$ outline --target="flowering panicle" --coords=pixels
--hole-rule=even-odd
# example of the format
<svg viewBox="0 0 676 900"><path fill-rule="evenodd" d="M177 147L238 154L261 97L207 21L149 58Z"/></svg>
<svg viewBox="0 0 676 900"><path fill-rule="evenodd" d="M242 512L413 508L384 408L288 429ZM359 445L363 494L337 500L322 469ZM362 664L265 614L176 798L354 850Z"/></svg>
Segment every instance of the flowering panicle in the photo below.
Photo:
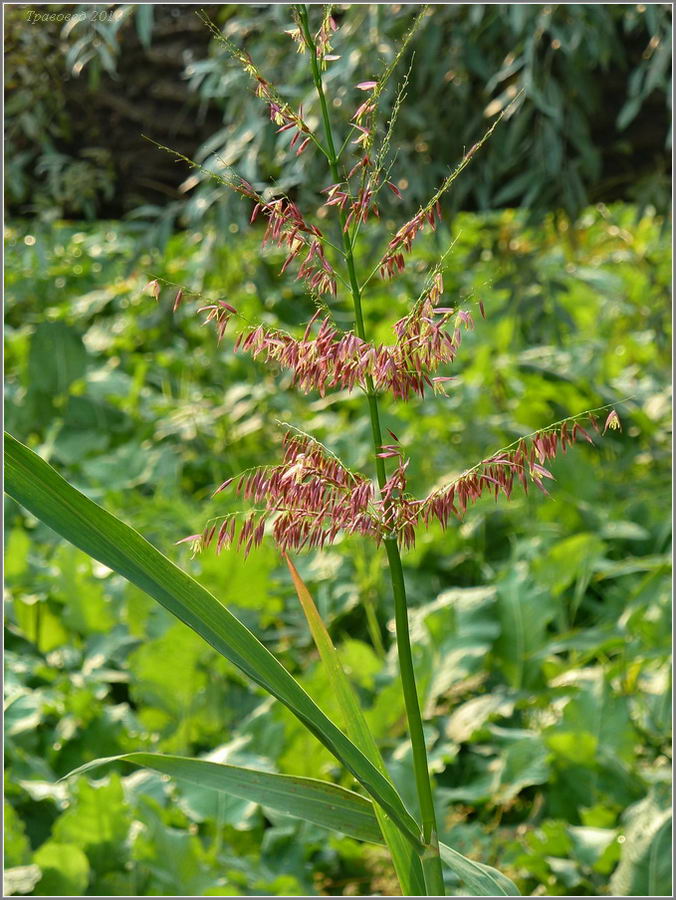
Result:
<svg viewBox="0 0 676 900"><path fill-rule="evenodd" d="M230 513L209 522L201 533L182 539L196 550L215 545L217 554L234 543L247 554L270 533L282 551L325 547L341 533L369 536L377 543L394 538L402 547L414 546L417 528L438 522L445 530L453 518L461 519L469 506L487 494L509 498L518 484L528 493L531 483L547 494L546 481L554 479L547 462L581 438L594 443L577 415L514 442L418 500L407 491L408 462L392 432L393 443L377 447L378 483L349 469L322 444L300 431L286 432L280 464L256 468L224 481L214 492L215 496L231 488L253 507L244 514ZM364 336L359 290L352 287L358 333L340 331L323 306L309 322L301 339L263 325L251 326L237 337L234 347L292 372L294 385L304 392L317 390L323 397L329 389L390 391L396 399L408 400L413 393L423 396L427 386L442 394L449 376L434 376L440 366L453 362L461 344L463 330L475 327L469 310L439 305L444 291L442 264L453 243L430 273L426 286L408 314L394 323L395 342L387 345L370 343ZM295 112L260 73L248 54L232 45L205 16L206 24L256 83L255 93L265 100L279 133L293 132L291 144L299 155L312 140L330 160L334 183L324 189L326 207L339 207L343 233L343 254L354 287L355 279L353 249L359 228L372 215L378 217L377 197L385 185L398 197L399 189L389 180L388 157L393 127L405 95L409 74L401 81L379 151L373 149L378 102L385 86L427 11L423 8L386 71L378 80L363 81L355 86L367 96L350 119L360 157L345 177L340 175L332 139L330 156L310 131L301 111ZM265 200L248 181L227 170L224 178L175 153L254 202L251 223L261 214L267 219L263 244L271 243L287 251L281 272L298 263L297 275L315 295L336 294L338 276L325 255L326 239L317 226L306 222L297 204L284 196ZM441 198L499 124L506 108L427 202L393 235L380 261L365 283L378 271L387 279L405 268L405 258L418 234L427 227L435 229L441 218ZM297 26L289 32L300 48L317 54L312 64L328 137L332 135L317 65L332 59L330 41L336 25L327 6L319 32L312 38L305 9L297 10ZM236 309L221 299L198 308L216 325L219 341ZM602 432L621 427L616 411L610 410ZM157 300L161 290L158 278L146 285L146 291ZM602 429L592 411L584 414L597 432ZM179 289L174 301L174 311L183 303L183 289ZM377 414L373 428L374 442L380 443ZM384 470L383 460L391 460L389 476Z"/></svg>
<svg viewBox="0 0 676 900"><path fill-rule="evenodd" d="M441 218L441 211L440 200L471 160L476 153L489 138L507 111L507 109L501 113L479 141L472 146L455 169L443 182L437 191L425 206L421 207L412 219L401 226L389 243L378 267L382 278L390 278L405 268L404 250L410 253L413 241L419 232L428 224L434 231L437 223Z"/></svg>
<svg viewBox="0 0 676 900"><path fill-rule="evenodd" d="M256 83L255 92L256 96L263 99L268 105L271 120L279 126L278 132L295 129L296 133L293 144L300 136L301 142L296 153L301 154L313 137L310 129L303 119L302 108L297 112L282 98L274 87L261 73L249 54L232 43L210 19L202 10L198 15L211 32L215 39L224 46L232 57L239 63L242 68Z"/></svg>
<svg viewBox="0 0 676 900"><path fill-rule="evenodd" d="M510 500L515 483L519 482L527 494L531 481L544 493L548 494L542 479L554 479L553 475L543 464L556 456L559 450L563 452L580 437L593 444L592 436L576 419L586 417L593 428L599 432L598 420L591 412L569 419L520 440L513 445L484 460L448 484L432 492L421 501L417 502L417 519L427 526L435 518L445 529L452 515L459 519L463 516L469 504L477 501L485 493L492 493L497 500L500 493ZM610 414L618 421L615 411Z"/></svg>
<svg viewBox="0 0 676 900"><path fill-rule="evenodd" d="M437 521L445 530L453 518L461 520L469 506L486 494L510 499L515 486L519 483L527 494L530 482L547 494L543 481L554 477L544 464L581 438L593 444L593 438L578 420L585 417L598 434L602 430L594 413L585 413L558 423L515 442L419 500L408 493L406 476L409 460L404 458L396 437L390 432L396 443L383 445L377 454L382 459L396 459L396 466L378 493L369 478L350 470L319 442L302 432L285 434L283 460L279 465L255 468L223 482L213 494L218 495L232 486L241 497L259 505L246 514L238 529L236 512L220 518L221 524L211 521L201 534L190 535L177 543L190 542L194 551L206 549L215 539L217 553L237 540L237 546L247 554L262 542L268 523L274 540L283 551L322 547L334 541L339 532L371 537L378 543L393 535L405 549L414 545L417 529ZM612 409L606 421L606 428L620 428L620 420Z"/></svg>
<svg viewBox="0 0 676 900"><path fill-rule="evenodd" d="M393 345L375 345L360 338L352 332L341 332L327 316L320 321L316 336L310 338L310 331L320 314L319 310L308 325L303 338L299 340L284 332L259 325L237 338L235 347L293 372L295 386L306 393L316 389L323 397L329 389L352 390L357 387L365 388L370 377L376 390L391 391L396 399L408 400L412 393L424 396L425 386L443 394L443 384L450 379L446 376L432 377L432 373L441 365L453 361L460 346L462 328L473 328L472 314L464 310L436 307L435 303L444 288L441 273L437 272L428 293L416 305L409 315L395 323L394 328L397 339ZM452 335L445 330L452 319L455 323Z"/></svg>
<svg viewBox="0 0 676 900"><path fill-rule="evenodd" d="M307 224L296 204L287 198L265 201L257 194L253 197L256 201L250 220L253 223L261 212L269 218L263 241L264 246L269 240L280 247L287 247L288 253L281 270L282 274L294 260L305 254L298 271L298 277L305 280L310 288L319 294L337 294L336 273L326 257L324 250L322 233L315 225Z"/></svg>
<svg viewBox="0 0 676 900"><path fill-rule="evenodd" d="M281 465L253 469L236 479L227 479L214 493L219 494L234 483L236 493L260 506L248 513L238 531L237 544L247 554L262 541L267 523L276 542L282 550L321 547L333 541L340 531L376 536L378 532L378 517L370 508L374 500L373 484L363 476L352 472L318 442L307 435L287 433L284 440L284 456ZM225 517L218 533L217 552L231 543L237 530L235 515ZM217 534L215 525L208 525L199 537L199 549L207 548ZM185 539L195 543L195 535Z"/></svg>

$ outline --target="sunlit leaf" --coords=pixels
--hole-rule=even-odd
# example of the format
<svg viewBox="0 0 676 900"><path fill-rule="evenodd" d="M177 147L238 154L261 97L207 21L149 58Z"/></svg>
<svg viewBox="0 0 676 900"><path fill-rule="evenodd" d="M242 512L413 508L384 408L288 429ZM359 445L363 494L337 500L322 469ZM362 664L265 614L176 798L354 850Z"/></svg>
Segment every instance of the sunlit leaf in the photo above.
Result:
<svg viewBox="0 0 676 900"><path fill-rule="evenodd" d="M265 772L198 759L175 756L137 752L95 760L77 768L70 775L80 774L111 762L126 761L217 791L232 795L343 833L364 841L380 843L382 839L371 801L342 787L315 779Z"/></svg>

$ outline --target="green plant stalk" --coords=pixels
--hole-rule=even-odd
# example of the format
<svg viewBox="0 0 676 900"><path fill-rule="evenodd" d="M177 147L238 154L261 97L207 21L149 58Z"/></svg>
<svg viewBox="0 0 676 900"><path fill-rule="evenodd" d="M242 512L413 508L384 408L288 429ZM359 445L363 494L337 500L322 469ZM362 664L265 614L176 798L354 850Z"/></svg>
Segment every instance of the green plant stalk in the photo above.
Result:
<svg viewBox="0 0 676 900"><path fill-rule="evenodd" d="M423 860L428 886L434 895L444 896L444 884L438 845L436 818L429 772L422 720L416 686L410 641L405 583L399 550L396 537L390 536L384 540L386 550L395 606L396 637L401 679L412 749L415 779L422 821L423 840L427 848ZM301 23L311 59L312 73L320 103L330 166L334 184L341 181L329 114L314 42L309 28L307 7L299 7ZM362 340L366 340L360 289L356 273L351 239L345 228L345 213L340 209L339 214L345 257L351 288L357 334ZM371 377L366 377L366 393L369 409L377 480L381 491L387 480L384 460L378 454L383 444L377 396Z"/></svg>

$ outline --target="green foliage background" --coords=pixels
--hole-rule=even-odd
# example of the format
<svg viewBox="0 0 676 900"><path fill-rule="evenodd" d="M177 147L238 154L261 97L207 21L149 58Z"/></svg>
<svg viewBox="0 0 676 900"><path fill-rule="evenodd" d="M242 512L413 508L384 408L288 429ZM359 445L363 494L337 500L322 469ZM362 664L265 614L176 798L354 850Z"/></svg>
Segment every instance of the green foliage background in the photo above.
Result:
<svg viewBox="0 0 676 900"><path fill-rule="evenodd" d="M668 890L670 724L669 613L669 236L663 220L622 206L589 208L574 230L528 226L517 212L458 217L446 281L450 296L481 296L488 312L464 345L449 397L391 406L385 419L412 457L413 485L418 492L528 431L585 408L617 400L624 431L608 433L595 448L580 445L556 462L552 498L518 496L511 504L483 502L444 535L433 529L405 559L416 654L444 840L511 875L526 894L543 885L549 894L657 893ZM193 754L280 771L351 781L285 711L248 685L229 665L135 589L60 540L10 503L7 534L7 866L41 868L33 893L196 894L391 892L394 884L381 852L244 803L135 771L57 783L59 777L90 758L139 749ZM161 258L144 257L132 268L137 235L121 222L44 227L35 222L11 226L7 243L7 428L36 448L87 494L119 514L192 572L255 629L330 714L335 700L318 664L287 573L269 544L244 563L235 552L192 559L173 543L230 502L209 494L225 477L277 454L281 419L301 424L358 467L368 467L368 426L359 397L299 398L283 377L233 353L229 339L220 347L189 306L172 316L168 294L157 304L141 292L150 273L232 301L245 315L299 329L307 316L295 286L278 280L276 252L259 253L259 234L176 233ZM298 562L335 639L406 800L415 809L391 632L391 609L378 555L360 541L347 540L328 551L302 556ZM414 293L417 272L389 286L373 283L368 316L382 339ZM421 243L420 268L438 251L434 235ZM369 623L364 604L376 611L377 633Z"/></svg>
<svg viewBox="0 0 676 900"><path fill-rule="evenodd" d="M445 174L485 130L486 121L522 91L519 114L506 121L483 154L482 167L469 170L446 202L448 212L522 206L537 218L556 208L575 218L589 202L631 201L667 212L670 200L671 5L667 4L443 4L434 6L414 42L415 59L408 93L415 100L403 107L397 134L398 171L408 184L405 201L412 209L431 194ZM188 180L141 139L143 133L213 167L223 160L260 187L273 183L305 200L314 189L327 183L320 159L288 153L289 134L275 135L253 100L251 87L197 18L195 7L183 5L56 5L7 8L7 195L12 212L47 217L129 214L153 224L152 240L166 240L175 221L199 227L209 218L224 228L240 208L200 176ZM327 80L335 116L347 119L358 103L353 84L377 75L389 62L418 9L412 4L337 4L334 13L341 26ZM319 119L303 58L294 52L285 30L292 20L285 4L212 4L208 15L263 65L263 72L317 124ZM26 23L30 10L54 14L53 22ZM402 78L410 62L408 54L397 75Z"/></svg>

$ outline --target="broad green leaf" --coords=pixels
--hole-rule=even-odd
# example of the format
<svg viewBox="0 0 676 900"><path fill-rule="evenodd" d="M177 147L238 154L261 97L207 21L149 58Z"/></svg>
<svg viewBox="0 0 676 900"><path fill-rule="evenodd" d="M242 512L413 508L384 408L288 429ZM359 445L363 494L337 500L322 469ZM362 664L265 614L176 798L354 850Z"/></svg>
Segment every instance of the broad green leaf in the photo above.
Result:
<svg viewBox="0 0 676 900"><path fill-rule="evenodd" d="M80 847L73 844L48 841L39 848L34 855L34 862L41 870L42 876L34 889L34 894L40 896L66 895L75 896L82 896L89 882L90 866L87 857Z"/></svg>
<svg viewBox="0 0 676 900"><path fill-rule="evenodd" d="M286 705L353 775L392 818L413 845L420 846L419 828L390 782L317 706L295 680L253 634L211 594L159 552L137 532L74 489L46 462L10 435L5 435L6 491L18 502L68 540L151 595L254 681Z"/></svg>
<svg viewBox="0 0 676 900"><path fill-rule="evenodd" d="M85 557L72 546L62 545L58 549L52 561L57 573L53 583L52 592L57 600L64 601L63 622L73 630L84 635L96 633L108 633L116 623L113 605L107 597L100 580L93 577L91 559Z"/></svg>
<svg viewBox="0 0 676 900"><path fill-rule="evenodd" d="M7 703L4 710L4 724L6 737L11 737L33 731L39 727L43 718L43 697L39 691L17 693Z"/></svg>
<svg viewBox="0 0 676 900"><path fill-rule="evenodd" d="M483 586L471 588L457 588L444 591L433 601L411 611L410 617L412 641L428 651L429 681L425 706L430 712L436 705L437 698L444 695L455 685L479 671L493 641L498 638L500 629L495 612L495 588Z"/></svg>
<svg viewBox="0 0 676 900"><path fill-rule="evenodd" d="M14 867L24 867L30 863L31 853L30 843L26 835L24 823L8 800L4 799L4 864L5 868Z"/></svg>
<svg viewBox="0 0 676 900"><path fill-rule="evenodd" d="M79 335L63 321L41 322L36 328L31 341L28 368L29 380L32 388L49 394L60 394L67 390L71 383L85 374L87 362L87 353Z"/></svg>
<svg viewBox="0 0 676 900"><path fill-rule="evenodd" d="M35 595L20 595L13 597L12 610L12 617L24 636L36 646L40 652L47 653L56 648L66 645L72 640L71 636L58 615L50 608L51 604L46 598Z"/></svg>
<svg viewBox="0 0 676 900"><path fill-rule="evenodd" d="M515 701L501 693L496 692L475 697L458 706L449 717L445 732L454 742L461 743L470 741L473 735L483 727L487 721L496 716L507 716L512 713Z"/></svg>
<svg viewBox="0 0 676 900"><path fill-rule="evenodd" d="M574 582L579 579L585 588L594 564L602 555L605 549L605 543L594 533L580 533L562 540L551 547L533 563L533 572L543 587L548 590L557 598Z"/></svg>
<svg viewBox="0 0 676 900"><path fill-rule="evenodd" d="M114 773L105 783L94 785L82 780L75 787L70 804L54 823L51 836L59 843L77 846L85 851L92 866L99 874L123 867L127 859L127 842L132 821L132 814L125 801L122 784L118 775Z"/></svg>
<svg viewBox="0 0 676 900"><path fill-rule="evenodd" d="M569 826L568 831L572 844L572 855L583 866L590 869L595 868L606 851L614 845L617 853L619 847L616 841L617 835L617 828L604 828L584 826Z"/></svg>
<svg viewBox="0 0 676 900"><path fill-rule="evenodd" d="M8 534L5 546L5 577L8 582L18 579L26 573L29 567L30 537L23 528L15 528Z"/></svg>
<svg viewBox="0 0 676 900"><path fill-rule="evenodd" d="M149 798L143 798L143 828L136 836L131 847L133 869L139 868L149 873L144 885L144 893L149 896L181 895L190 897L203 896L223 872L225 860L217 860L197 834L191 834L183 828L170 827L161 814L161 809Z"/></svg>
<svg viewBox="0 0 676 900"><path fill-rule="evenodd" d="M550 753L539 735L533 735L509 742L500 760L499 783L494 798L495 803L509 804L525 787L546 783L549 777L550 771L548 760Z"/></svg>
<svg viewBox="0 0 676 900"><path fill-rule="evenodd" d="M568 685L574 684L577 690L563 707L563 713L559 721L544 730L545 741L557 755L574 763L594 768L603 758L617 758L629 764L635 757L636 734L631 719L627 698L611 689L601 667L588 667L569 677Z"/></svg>
<svg viewBox="0 0 676 900"><path fill-rule="evenodd" d="M499 635L494 645L496 658L511 687L518 689L532 687L536 682L541 667L535 656L545 641L547 626L554 617L556 610L555 603L545 591L530 580L528 571L525 566L517 565L498 584L498 598L497 609L500 625Z"/></svg>
<svg viewBox="0 0 676 900"><path fill-rule="evenodd" d="M511 880L494 868L471 860L442 843L440 843L440 852L442 860L473 892L474 896L520 896L519 891Z"/></svg>
<svg viewBox="0 0 676 900"><path fill-rule="evenodd" d="M382 836L373 811L373 804L367 798L332 783L309 778L271 773L199 759L168 755L136 752L95 760L77 768L68 776L85 772L102 765L121 760L158 771L216 791L220 791L305 820L329 829L334 829L357 839L374 843L382 843Z"/></svg>
<svg viewBox="0 0 676 900"><path fill-rule="evenodd" d="M225 602L238 610L255 609L259 627L264 628L275 622L283 608L282 597L269 589L272 573L279 563L278 554L272 546L266 543L255 549L246 559L239 553L219 554L202 554L199 560L200 566L200 580Z"/></svg>
<svg viewBox="0 0 676 900"><path fill-rule="evenodd" d="M628 809L626 817L628 821L619 864L610 880L610 890L616 896L672 896L672 856L671 851L672 814L670 809L661 808L652 794Z"/></svg>
<svg viewBox="0 0 676 900"><path fill-rule="evenodd" d="M131 698L140 707L150 707L162 709L174 720L185 714L197 694L204 691L209 674L198 665L204 658L204 646L190 633L177 623L171 625L167 631L159 637L145 640L131 653L128 661L131 679Z"/></svg>
<svg viewBox="0 0 676 900"><path fill-rule="evenodd" d="M380 771L387 777L385 766L380 752L350 683L343 669L338 654L310 593L290 559L285 557L300 602L302 606L321 659L325 666L335 690L338 703L342 711L344 723L350 737ZM392 860L404 894L414 896L427 894L420 858L402 838L400 833L380 810L376 809L378 821L392 856Z"/></svg>

